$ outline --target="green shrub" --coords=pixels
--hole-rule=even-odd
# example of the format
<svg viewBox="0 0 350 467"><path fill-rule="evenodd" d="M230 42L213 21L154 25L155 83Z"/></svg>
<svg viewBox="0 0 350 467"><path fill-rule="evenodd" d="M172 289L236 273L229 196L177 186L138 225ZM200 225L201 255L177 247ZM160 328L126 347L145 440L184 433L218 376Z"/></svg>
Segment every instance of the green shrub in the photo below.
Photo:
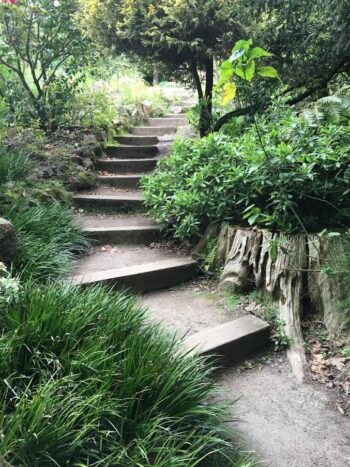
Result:
<svg viewBox="0 0 350 467"><path fill-rule="evenodd" d="M145 193L146 202L152 213L163 226L181 238L199 234L209 222L226 222L265 226L275 230L290 232L306 231L318 232L326 228L343 228L348 224L350 209L349 184L350 178L350 126L310 127L290 109L273 108L270 114L259 118L259 134L253 124L240 136L230 136L223 133L210 135L206 138L195 140L178 140L174 147L172 156L160 162L155 174L144 178L142 182Z"/></svg>
<svg viewBox="0 0 350 467"><path fill-rule="evenodd" d="M17 239L16 255L13 266L15 272L19 273L23 279L33 278L38 279L59 278L69 270L74 263L76 253L84 251L89 245L86 237L81 228L77 224L74 214L68 209L56 202L49 204L41 204L37 206L29 206L23 203L14 203L11 207L4 209L2 215L11 221L16 229Z"/></svg>
<svg viewBox="0 0 350 467"><path fill-rule="evenodd" d="M24 285L19 300L0 312L0 326L3 331L0 337L0 394L2 402L0 410L0 455L13 466L39 467L49 465L190 467L196 465L241 466L234 444L221 424L227 415L227 408L217 402L207 403L208 398L216 392L215 386L208 378L212 372L203 358L179 355L174 339L160 331L157 327L145 323L143 311L135 306L135 300L121 293L109 292L101 287L83 289L66 286L48 285L43 288L29 282Z"/></svg>
<svg viewBox="0 0 350 467"><path fill-rule="evenodd" d="M75 94L70 111L67 115L66 118L70 123L76 125L78 124L84 127L99 128L112 127L112 120L116 118L117 114L116 103L114 98L106 82L101 82L95 83L89 78L79 89Z"/></svg>

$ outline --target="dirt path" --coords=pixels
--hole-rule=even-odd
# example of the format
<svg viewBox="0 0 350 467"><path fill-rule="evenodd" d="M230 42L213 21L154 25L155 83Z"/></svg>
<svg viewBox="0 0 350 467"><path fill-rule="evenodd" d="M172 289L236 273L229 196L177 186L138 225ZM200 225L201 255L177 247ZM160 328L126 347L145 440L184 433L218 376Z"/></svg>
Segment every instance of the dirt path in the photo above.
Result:
<svg viewBox="0 0 350 467"><path fill-rule="evenodd" d="M262 464L272 467L350 467L350 419L342 416L337 412L331 391L320 385L307 383L298 385L291 371L290 366L283 353L270 352L251 360L252 368L243 370L247 364L226 369L221 376L220 382L227 390L223 397L231 401L238 399L233 413L242 419L239 428L246 440L248 450L255 451ZM191 334L209 326L213 326L242 315L242 310L235 312L225 310L216 303L207 291L197 288L195 282L168 290L146 294L142 299L142 304L148 307L151 319L161 323L169 330L175 331L179 337Z"/></svg>
<svg viewBox="0 0 350 467"><path fill-rule="evenodd" d="M350 419L339 414L334 407L334 401L331 393L322 386L310 383L298 385L290 369L289 363L284 357L278 356L271 362L263 366L240 372L235 368L226 371L222 379L222 383L228 391L226 396L231 400L240 397L236 409L244 421L239 427L245 436L249 446L254 447L259 458L265 461L265 465L276 467L342 467L350 465Z"/></svg>

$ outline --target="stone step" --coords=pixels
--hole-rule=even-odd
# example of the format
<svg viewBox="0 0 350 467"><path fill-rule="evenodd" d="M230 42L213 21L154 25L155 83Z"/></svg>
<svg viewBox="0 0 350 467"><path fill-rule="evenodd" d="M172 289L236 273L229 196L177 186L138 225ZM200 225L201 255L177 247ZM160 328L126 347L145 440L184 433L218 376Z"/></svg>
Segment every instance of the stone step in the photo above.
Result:
<svg viewBox="0 0 350 467"><path fill-rule="evenodd" d="M93 272L89 272L84 274L74 275L70 280L77 285L87 285L101 283L117 287L126 287L134 289L140 292L146 292L169 287L186 281L194 277L197 273L197 264L194 260L184 257L164 259L147 263L123 267L116 269Z"/></svg>
<svg viewBox="0 0 350 467"><path fill-rule="evenodd" d="M154 157L158 155L159 151L157 146L110 146L105 148L104 153L109 157L125 158L140 159L147 157Z"/></svg>
<svg viewBox="0 0 350 467"><path fill-rule="evenodd" d="M185 351L196 352L205 355L213 355L217 356L226 364L236 363L251 353L260 349L269 344L270 327L268 323L252 315L248 315L221 325L201 331L186 338L183 343Z"/></svg>
<svg viewBox="0 0 350 467"><path fill-rule="evenodd" d="M144 146L149 146L156 145L160 142L157 136L117 136L116 135L115 140L121 144L125 145Z"/></svg>
<svg viewBox="0 0 350 467"><path fill-rule="evenodd" d="M83 229L90 237L101 244L109 244L114 245L125 244L123 245L132 244L148 245L152 243L160 240L160 229L156 226L135 226L113 227L87 227Z"/></svg>
<svg viewBox="0 0 350 467"><path fill-rule="evenodd" d="M179 119L184 121L187 122L187 120L186 113L182 113L182 112L180 113L176 113L164 115L162 118L169 119L173 119L177 120Z"/></svg>
<svg viewBox="0 0 350 467"><path fill-rule="evenodd" d="M122 188L137 189L140 187L140 180L143 174L137 174L133 175L98 175L98 181L100 185L110 186L118 188Z"/></svg>
<svg viewBox="0 0 350 467"><path fill-rule="evenodd" d="M97 162L97 168L102 171L107 171L111 173L124 174L138 174L142 172L150 172L155 168L157 164L157 160L153 158L148 158L146 159L102 159Z"/></svg>
<svg viewBox="0 0 350 467"><path fill-rule="evenodd" d="M122 211L140 209L142 209L144 200L141 192L118 192L118 194L106 194L102 193L90 194L84 194L74 195L73 200L75 205L80 208L93 209L99 208L110 209L114 209Z"/></svg>
<svg viewBox="0 0 350 467"><path fill-rule="evenodd" d="M174 133L178 130L176 126L168 127L170 126L158 127L141 126L139 127L134 127L130 130L133 135L146 136L161 136Z"/></svg>
<svg viewBox="0 0 350 467"><path fill-rule="evenodd" d="M186 125L188 119L184 118L151 118L147 120L146 119L145 124L146 126L155 128L156 127L175 127L179 126Z"/></svg>

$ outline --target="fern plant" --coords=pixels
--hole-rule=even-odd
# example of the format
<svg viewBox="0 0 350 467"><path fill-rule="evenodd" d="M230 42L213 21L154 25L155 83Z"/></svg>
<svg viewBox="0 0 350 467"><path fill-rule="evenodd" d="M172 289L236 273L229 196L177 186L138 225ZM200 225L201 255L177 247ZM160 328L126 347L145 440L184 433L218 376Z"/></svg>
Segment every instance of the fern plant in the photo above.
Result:
<svg viewBox="0 0 350 467"><path fill-rule="evenodd" d="M315 102L308 108L302 112L302 116L309 126L317 126L329 124L342 125L348 125L350 121L350 96L342 91L341 93L328 96L321 98Z"/></svg>

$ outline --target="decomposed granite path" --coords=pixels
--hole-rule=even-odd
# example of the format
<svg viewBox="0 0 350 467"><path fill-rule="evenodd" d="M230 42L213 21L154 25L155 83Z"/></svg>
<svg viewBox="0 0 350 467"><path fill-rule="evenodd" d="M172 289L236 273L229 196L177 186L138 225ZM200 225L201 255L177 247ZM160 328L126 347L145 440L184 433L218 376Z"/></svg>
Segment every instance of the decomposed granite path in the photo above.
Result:
<svg viewBox="0 0 350 467"><path fill-rule="evenodd" d="M127 287L141 293L140 300L149 310L150 319L161 322L181 338L185 349L197 348L204 354L213 353L222 357L227 369L222 382L229 389L225 397L232 399L243 398L235 406L247 423L241 423L241 432L246 435L248 445L257 450L259 457L265 461L262 465L270 465L274 467L301 466L339 467L349 465L350 454L346 450L344 430L345 421L327 415L326 401L306 411L305 406L321 397L316 390L301 389L293 384L289 369L285 366L282 374L268 368L260 372L254 370L249 374L237 375L232 365L252 352L263 348L269 342L269 326L263 321L250 314L233 316L221 309L205 292L197 290L192 284L199 272L196 261L187 256L169 251L166 247L162 248L161 235L157 225L145 212L142 193L139 186L141 176L153 171L161 154L159 149L167 135L174 134L187 123L184 104L175 113L161 118L149 118L140 126L132 128L130 136L117 136L115 144L105 149L105 158L98 161L99 176L97 189L76 195L74 199L75 205L83 210L79 220L96 244L75 268L71 278L73 283L82 285L104 283L116 287ZM316 431L303 429L303 417L311 426L313 417L319 424L324 412L326 416L325 436L315 435ZM328 425L336 429L330 434L327 430ZM329 418L333 419L334 425L329 424ZM157 248L152 247L157 241Z"/></svg>

